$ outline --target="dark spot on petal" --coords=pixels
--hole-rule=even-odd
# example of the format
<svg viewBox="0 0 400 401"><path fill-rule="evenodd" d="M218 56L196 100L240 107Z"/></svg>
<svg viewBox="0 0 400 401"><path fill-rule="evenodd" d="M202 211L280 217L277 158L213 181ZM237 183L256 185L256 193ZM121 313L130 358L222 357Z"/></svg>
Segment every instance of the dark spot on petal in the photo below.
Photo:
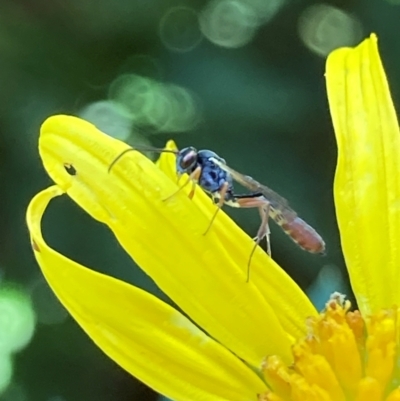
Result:
<svg viewBox="0 0 400 401"><path fill-rule="evenodd" d="M74 176L78 173L77 172L73 165L69 163L64 163L64 167L66 171L69 175Z"/></svg>
<svg viewBox="0 0 400 401"><path fill-rule="evenodd" d="M31 243L31 244L33 251L40 252L40 249L34 240L32 238Z"/></svg>

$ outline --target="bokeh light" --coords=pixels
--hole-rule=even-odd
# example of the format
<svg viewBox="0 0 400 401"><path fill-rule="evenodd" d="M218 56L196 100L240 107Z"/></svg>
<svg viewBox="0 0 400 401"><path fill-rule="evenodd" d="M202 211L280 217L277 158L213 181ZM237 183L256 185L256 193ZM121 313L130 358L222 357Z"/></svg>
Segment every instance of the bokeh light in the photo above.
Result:
<svg viewBox="0 0 400 401"><path fill-rule="evenodd" d="M261 25L266 23L270 21L286 3L286 0L267 0L269 1L261 0L239 0L244 4L245 4L252 9L256 18L257 25Z"/></svg>
<svg viewBox="0 0 400 401"><path fill-rule="evenodd" d="M31 292L31 298L36 314L38 322L46 325L57 324L64 322L68 316L68 312L66 310L61 304L52 291L44 279L39 279L33 284Z"/></svg>
<svg viewBox="0 0 400 401"><path fill-rule="evenodd" d="M0 400L3 401L28 401L29 399L27 392L25 387L20 384L15 382L14 378L0 395Z"/></svg>
<svg viewBox="0 0 400 401"><path fill-rule="evenodd" d="M123 74L116 78L111 84L109 90L109 98L117 103L126 114L126 116L132 119L136 123L145 122L147 113L153 108L156 101L154 87L158 84L154 81L146 77L135 74Z"/></svg>
<svg viewBox="0 0 400 401"><path fill-rule="evenodd" d="M127 111L123 109L124 106L108 100L104 100L100 101L94 102L84 107L78 114L82 118L94 124L98 128L109 135L117 139L126 140L131 133L133 124L132 120L127 115Z"/></svg>
<svg viewBox="0 0 400 401"><path fill-rule="evenodd" d="M331 294L337 291L344 294L349 294L350 289L346 284L340 269L338 265L332 264L325 264L319 271L317 277L312 284L306 291L308 296L319 311L324 308L326 302L329 298Z"/></svg>
<svg viewBox="0 0 400 401"><path fill-rule="evenodd" d="M0 354L6 354L20 350L28 344L32 337L34 332L36 319L30 298L25 292L9 287L3 285L0 289Z"/></svg>
<svg viewBox="0 0 400 401"><path fill-rule="evenodd" d="M172 84L166 84L158 82L150 78L134 74L125 74L118 77L111 85L109 91L109 97L117 104L121 106L121 110L127 117L131 119L136 126L144 126L155 132L183 132L193 129L199 121L200 117L200 112L198 102L193 94L188 90L182 87Z"/></svg>
<svg viewBox="0 0 400 401"><path fill-rule="evenodd" d="M164 114L159 113L162 118L157 121L158 116L157 113L151 114L149 116L149 121L154 125L158 127L160 131L167 132L184 132L195 128L199 121L200 117L200 113L199 102L193 93L186 89L177 85L172 84L162 85L159 92L161 104L158 109L165 112L169 110L166 120Z"/></svg>
<svg viewBox="0 0 400 401"><path fill-rule="evenodd" d="M202 11L200 15L200 28L205 37L213 43L219 46L230 48L237 48L248 44L254 37L256 30L258 17L253 8L243 2L235 0L211 0Z"/></svg>
<svg viewBox="0 0 400 401"><path fill-rule="evenodd" d="M322 4L318 4L309 7L304 11L300 17L298 25L299 36L307 47L318 55L327 56L333 50L339 47L346 46L353 46L361 40L363 31L361 23L356 17L345 11L330 5Z"/></svg>
<svg viewBox="0 0 400 401"><path fill-rule="evenodd" d="M200 27L205 37L216 45L229 48L236 48L241 47L249 43L253 38L257 31L258 27L270 21L285 3L285 0L211 0L205 7L200 15Z"/></svg>
<svg viewBox="0 0 400 401"><path fill-rule="evenodd" d="M170 8L162 18L159 27L159 33L161 40L166 47L170 50L178 52L186 52L195 48L201 41L203 37L199 25L197 12L191 8L182 6L180 7L176 7Z"/></svg>
<svg viewBox="0 0 400 401"><path fill-rule="evenodd" d="M1 354L0 352L0 395L5 391L11 382L13 371L13 364L11 356L8 354Z"/></svg>

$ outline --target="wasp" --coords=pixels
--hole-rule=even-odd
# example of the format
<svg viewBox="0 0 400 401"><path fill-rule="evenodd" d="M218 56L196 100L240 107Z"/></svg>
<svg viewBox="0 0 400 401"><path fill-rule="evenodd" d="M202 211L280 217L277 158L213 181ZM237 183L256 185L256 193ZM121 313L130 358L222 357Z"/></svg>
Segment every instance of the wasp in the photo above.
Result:
<svg viewBox="0 0 400 401"><path fill-rule="evenodd" d="M189 177L177 192L190 183L193 185L189 195L191 199L194 195L196 185L200 186L212 199L217 206L216 210L205 233L209 231L220 209L225 205L237 208L258 208L261 218L261 222L254 240L255 244L251 252L247 268L247 282L249 281L251 260L256 248L265 237L267 241L267 252L271 257L269 218L272 218L278 225L300 248L311 253L320 254L325 253L325 242L316 230L299 217L295 211L289 207L288 201L268 187L260 183L250 176L242 174L227 165L226 161L211 150L198 150L193 147L187 147L180 150L170 150L147 147L139 147L135 148L128 148L115 158L109 167L109 171L122 156L128 152L137 150L142 151L169 152L176 154L176 171L179 178L186 173ZM236 194L234 187L234 181L251 191L246 194ZM177 193L175 192L166 199L169 199Z"/></svg>

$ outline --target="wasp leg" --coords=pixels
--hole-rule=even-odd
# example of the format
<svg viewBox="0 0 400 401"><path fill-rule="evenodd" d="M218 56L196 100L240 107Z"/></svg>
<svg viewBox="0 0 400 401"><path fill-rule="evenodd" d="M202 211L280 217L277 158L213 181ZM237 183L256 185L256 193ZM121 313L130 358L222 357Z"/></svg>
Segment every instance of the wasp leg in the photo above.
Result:
<svg viewBox="0 0 400 401"><path fill-rule="evenodd" d="M182 173L178 173L177 171L176 175L177 179L176 178L176 183L178 186L181 179L183 174Z"/></svg>
<svg viewBox="0 0 400 401"><path fill-rule="evenodd" d="M182 185L173 193L163 200L164 202L170 199L176 195L177 194L190 183L192 183L192 188L189 194L189 198L192 199L194 195L196 185L199 178L201 174L201 168L199 165L189 176L183 185Z"/></svg>
<svg viewBox="0 0 400 401"><path fill-rule="evenodd" d="M219 191L218 190L219 196L218 203L216 204L217 206L217 208L206 230L203 235L206 235L209 231L218 213L221 209L225 201L225 199L227 192L229 188L229 184L228 182L224 182L224 183Z"/></svg>
<svg viewBox="0 0 400 401"><path fill-rule="evenodd" d="M201 174L202 170L202 169L199 165L190 175L189 177L192 183L192 188L188 196L190 198L188 199L193 199L195 192L196 186Z"/></svg>
<svg viewBox="0 0 400 401"><path fill-rule="evenodd" d="M258 230L257 235L254 239L255 243L253 248L250 254L247 269L247 276L246 281L248 284L250 277L250 271L251 261L255 251L257 247L260 243L263 238L266 237L267 247L267 252L269 256L271 256L270 237L270 231L268 222L269 218L269 212L270 204L266 203L265 205L259 207L259 211L261 216L261 223Z"/></svg>
<svg viewBox="0 0 400 401"><path fill-rule="evenodd" d="M267 246L267 252L270 257L271 255L270 236L270 231L268 222L269 218L269 203L264 206L259 208L260 215L261 219L262 220L256 236L252 239L256 242L256 244L255 248L261 242L264 237L266 238Z"/></svg>
<svg viewBox="0 0 400 401"><path fill-rule="evenodd" d="M248 263L247 276L246 282L249 282L250 274L250 267L252 258L257 247L265 236L267 243L267 252L269 256L271 256L270 237L270 232L268 223L269 217L270 203L261 195L256 193L248 196L237 196L236 200L240 207L249 208L258 207L260 213L261 219L261 223L258 230L257 235L254 239L255 243L250 255Z"/></svg>
<svg viewBox="0 0 400 401"><path fill-rule="evenodd" d="M270 240L270 231L268 221L269 221L268 216L269 218L269 203L264 206L266 207L259 207L259 210L260 216L263 223L265 217L267 220L265 229L265 233L264 235L266 239L267 251L267 252L270 257L272 256ZM258 232L257 236L252 239L257 242L262 242L261 241L263 237L261 237L259 232ZM261 231L260 230L263 224L262 222L260 227L259 231ZM259 241L258 240L258 238L260 238ZM266 217L265 215L266 212Z"/></svg>

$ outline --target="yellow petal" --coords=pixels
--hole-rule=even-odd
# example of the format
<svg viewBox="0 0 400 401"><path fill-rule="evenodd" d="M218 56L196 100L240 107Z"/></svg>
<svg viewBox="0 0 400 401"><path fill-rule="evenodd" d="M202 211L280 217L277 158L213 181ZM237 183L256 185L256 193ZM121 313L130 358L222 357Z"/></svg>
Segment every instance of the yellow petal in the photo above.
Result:
<svg viewBox="0 0 400 401"><path fill-rule="evenodd" d="M400 401L400 388L397 388L391 392L386 398L385 401Z"/></svg>
<svg viewBox="0 0 400 401"><path fill-rule="evenodd" d="M176 165L176 157L173 153L167 152L163 152L157 160L156 164L164 173L174 181L177 182ZM169 140L166 145L165 149L167 150L178 151L177 147L174 141Z"/></svg>
<svg viewBox="0 0 400 401"><path fill-rule="evenodd" d="M369 377L365 377L359 382L356 396L354 401L381 401L383 393L382 388L379 382L375 379Z"/></svg>
<svg viewBox="0 0 400 401"><path fill-rule="evenodd" d="M203 235L213 212L207 215L181 191L164 202L179 187L149 160L137 152L129 152L116 163L111 172L106 171L112 160L126 148L125 144L100 132L91 124L78 118L67 116L53 116L42 125L39 148L45 168L54 181L72 198L92 216L108 225L124 248L155 281L199 326L250 364L259 366L265 354L279 353L287 362L291 360L290 347L292 340L289 333L285 332L273 308L253 282L246 284L245 277L248 258L253 245L253 241L229 219L218 220L208 234ZM253 258L253 272L270 269L271 285L281 279L278 288L287 285L284 293L294 288L295 297L305 296L285 273L260 250ZM289 314L296 316L296 311L285 296L270 288L276 296L276 305L282 310L287 309ZM284 303L283 307L278 304L281 299ZM224 225L219 223L226 220L228 224Z"/></svg>
<svg viewBox="0 0 400 401"><path fill-rule="evenodd" d="M335 201L343 249L353 288L361 311L367 315L394 304L399 305L400 295L398 288L400 267L400 138L397 117L391 98L385 74L378 51L376 35L372 36L353 49L345 48L334 51L327 59L326 74L329 103L338 144L338 162L334 185Z"/></svg>
<svg viewBox="0 0 400 401"><path fill-rule="evenodd" d="M26 214L35 256L46 278L54 292L75 319L102 350L126 370L157 391L175 400L254 400L259 392L266 391L266 387L258 376L235 356L200 330L183 315L162 301L140 289L108 276L93 271L67 258L48 247L41 234L41 218L50 200L63 193L58 187L54 186L40 192L31 202Z"/></svg>
<svg viewBox="0 0 400 401"><path fill-rule="evenodd" d="M291 278L270 258L266 258L264 253L259 247L258 251L262 256L263 260L262 264L255 263L260 259L254 258L251 264L251 283L257 287L262 295L269 304L273 305L274 310L286 332L296 339L306 334L305 319L311 316L315 316L316 312L310 301ZM242 239L238 239L234 234L238 231L238 227L229 216L220 211L212 227L231 255L241 255L236 259L245 260L246 269L249 256L249 248L245 247L241 245ZM197 189L193 201L196 205L209 220L215 212L216 207L211 201L209 197L201 189ZM177 181L176 168L176 156L170 153L162 153L157 164L164 172L169 177L175 182ZM177 148L173 141L168 141L165 149L176 150ZM248 237L244 240L248 243ZM230 274L228 269L226 274Z"/></svg>

